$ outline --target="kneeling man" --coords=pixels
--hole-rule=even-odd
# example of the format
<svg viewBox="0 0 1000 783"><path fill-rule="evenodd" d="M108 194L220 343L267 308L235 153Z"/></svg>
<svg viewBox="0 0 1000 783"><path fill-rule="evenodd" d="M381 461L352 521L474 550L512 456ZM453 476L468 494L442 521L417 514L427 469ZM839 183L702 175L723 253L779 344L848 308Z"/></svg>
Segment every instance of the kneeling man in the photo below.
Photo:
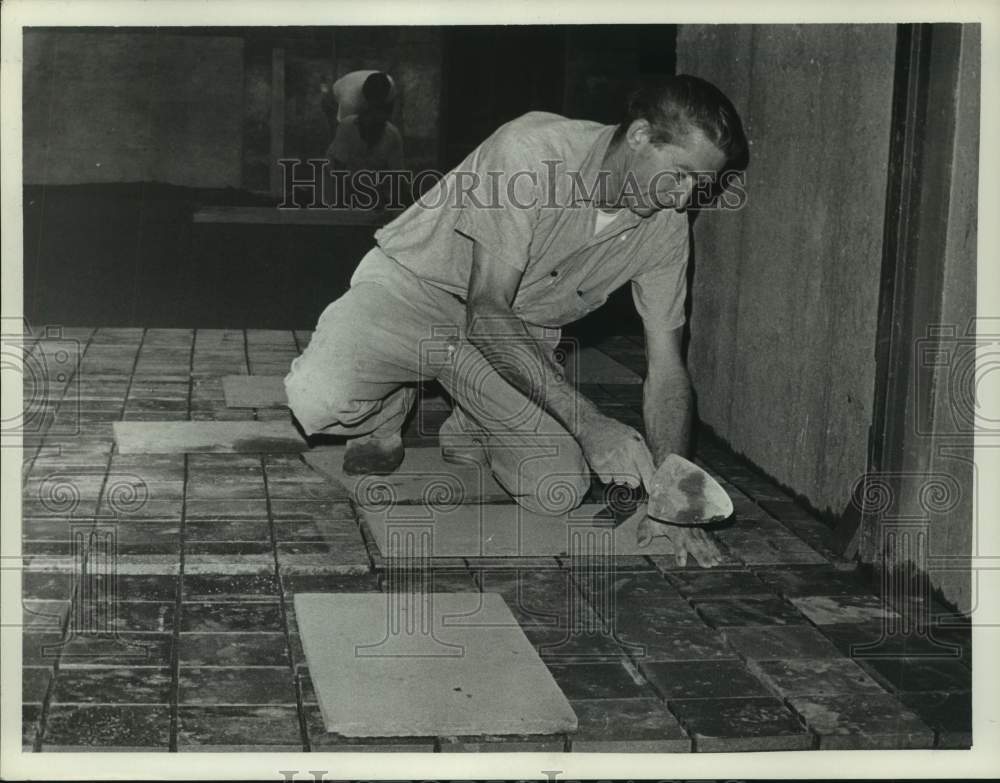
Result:
<svg viewBox="0 0 1000 783"><path fill-rule="evenodd" d="M670 453L687 456L692 402L690 383L681 355L689 239L687 208L697 178L718 178L745 160L746 142L739 117L729 100L713 85L693 76L677 76L638 90L628 102L624 119L615 127L535 111L503 125L411 207L375 234L377 245L360 262L347 293L324 309L305 353L294 361L285 382L290 408L306 432L350 436L343 467L350 474L389 473L399 466L403 457L401 429L415 397L415 383L436 378L452 398L455 408L439 434L446 459L481 461L519 504L540 514L561 515L582 503L594 471L602 481L635 485ZM592 312L627 281L644 328L648 367L642 408L649 447L635 429L605 415L568 382L553 354L562 326ZM679 552L691 552L704 566L718 563L719 551L699 528L674 527L669 534Z"/></svg>

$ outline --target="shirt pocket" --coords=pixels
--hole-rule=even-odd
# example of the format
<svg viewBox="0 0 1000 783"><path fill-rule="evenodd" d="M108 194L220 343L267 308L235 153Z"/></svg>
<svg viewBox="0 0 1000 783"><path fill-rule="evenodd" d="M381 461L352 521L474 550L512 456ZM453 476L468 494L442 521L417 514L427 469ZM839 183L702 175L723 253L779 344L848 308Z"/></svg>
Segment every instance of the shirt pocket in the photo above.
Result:
<svg viewBox="0 0 1000 783"><path fill-rule="evenodd" d="M561 326L580 319L599 307L606 301L607 295L599 291L570 290L553 301L549 311L545 314L549 323Z"/></svg>

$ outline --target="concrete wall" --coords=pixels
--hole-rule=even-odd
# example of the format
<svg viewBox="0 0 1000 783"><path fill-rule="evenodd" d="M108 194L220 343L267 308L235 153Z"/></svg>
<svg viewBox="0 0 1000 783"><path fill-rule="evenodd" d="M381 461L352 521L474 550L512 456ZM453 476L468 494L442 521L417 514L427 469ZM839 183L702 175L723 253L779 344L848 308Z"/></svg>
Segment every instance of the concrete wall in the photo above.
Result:
<svg viewBox="0 0 1000 783"><path fill-rule="evenodd" d="M820 511L840 515L849 503L852 482L864 473L874 385L874 354L896 31L893 25L722 26L680 26L677 70L708 78L728 94L740 111L752 143L744 209L703 213L697 220L689 360L701 418L734 448Z"/></svg>
<svg viewBox="0 0 1000 783"><path fill-rule="evenodd" d="M89 32L38 30L24 33L24 180L26 184L65 184L150 181L197 187L239 187L241 178L241 134L243 91L243 41L237 37L193 36L113 31Z"/></svg>

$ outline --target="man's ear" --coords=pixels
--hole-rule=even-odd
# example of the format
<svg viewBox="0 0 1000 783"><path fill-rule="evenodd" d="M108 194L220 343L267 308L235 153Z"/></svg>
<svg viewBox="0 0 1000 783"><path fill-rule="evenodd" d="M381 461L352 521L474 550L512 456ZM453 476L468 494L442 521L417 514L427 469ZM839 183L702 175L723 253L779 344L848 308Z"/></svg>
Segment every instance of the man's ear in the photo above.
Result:
<svg viewBox="0 0 1000 783"><path fill-rule="evenodd" d="M636 149L650 142L650 135L651 127L649 122L644 119L636 119L630 125L626 134L626 141L632 149Z"/></svg>

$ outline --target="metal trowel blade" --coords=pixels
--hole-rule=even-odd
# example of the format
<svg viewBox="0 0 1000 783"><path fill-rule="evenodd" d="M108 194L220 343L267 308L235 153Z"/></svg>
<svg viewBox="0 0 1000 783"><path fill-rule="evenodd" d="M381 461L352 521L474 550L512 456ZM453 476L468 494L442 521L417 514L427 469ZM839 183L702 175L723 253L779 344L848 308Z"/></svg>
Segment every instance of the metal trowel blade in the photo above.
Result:
<svg viewBox="0 0 1000 783"><path fill-rule="evenodd" d="M724 489L703 469L676 454L671 454L661 463L647 489L649 499L647 513L649 517L674 525L704 525L714 521L727 518L733 513L732 501Z"/></svg>

